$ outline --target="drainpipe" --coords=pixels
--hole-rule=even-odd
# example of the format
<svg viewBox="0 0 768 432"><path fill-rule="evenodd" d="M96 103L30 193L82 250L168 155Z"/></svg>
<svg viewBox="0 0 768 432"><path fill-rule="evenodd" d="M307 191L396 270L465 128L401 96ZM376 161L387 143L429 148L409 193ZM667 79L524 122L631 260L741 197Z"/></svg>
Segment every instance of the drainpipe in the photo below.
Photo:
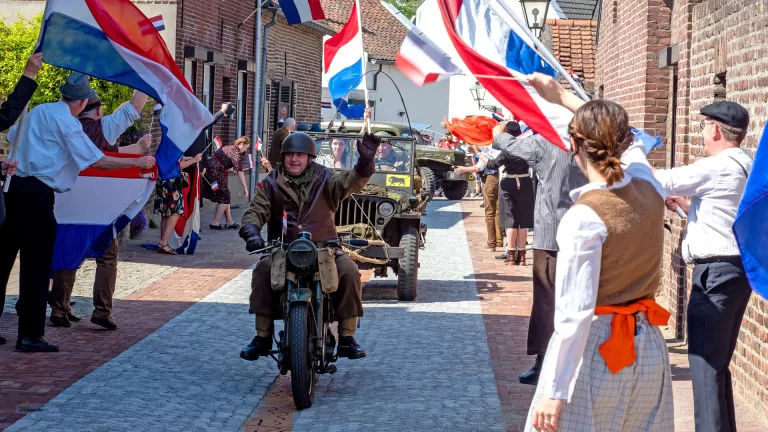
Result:
<svg viewBox="0 0 768 432"><path fill-rule="evenodd" d="M254 145L256 142L256 137L263 138L264 134L263 114L265 101L265 92L267 53L268 29L276 24L276 17L277 9L272 9L273 14L271 22L264 26L260 39L262 51L258 52L258 44L256 48L257 52L256 57L261 60L257 64L261 71L256 73L259 80L259 84L256 101L254 103L258 108L255 113L254 124ZM253 156L255 168L249 185L250 194L250 198L254 197L256 183L259 183L260 171L260 152L256 152L254 146L253 151ZM258 29L261 30L260 19ZM262 146L267 145L262 140ZM256 0L259 1L259 8L261 8L260 0ZM261 18L261 13L258 17Z"/></svg>

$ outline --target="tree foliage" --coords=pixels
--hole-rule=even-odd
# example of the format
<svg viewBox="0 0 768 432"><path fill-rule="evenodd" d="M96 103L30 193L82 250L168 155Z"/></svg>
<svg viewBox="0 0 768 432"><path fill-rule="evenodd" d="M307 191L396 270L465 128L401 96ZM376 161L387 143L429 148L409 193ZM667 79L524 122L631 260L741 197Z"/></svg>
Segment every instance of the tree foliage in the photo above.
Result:
<svg viewBox="0 0 768 432"><path fill-rule="evenodd" d="M9 24L0 19L0 75L0 100L5 100L13 90L19 78L23 73L27 59L32 53L37 40L42 20L42 13L29 19L19 16L17 20ZM60 68L44 64L36 79L38 87L30 102L30 106L56 101L60 98L59 87L65 80L70 71ZM93 78L91 82L93 88L97 91L104 104L104 111L108 113L113 111L122 103L130 99L133 90L125 86Z"/></svg>
<svg viewBox="0 0 768 432"><path fill-rule="evenodd" d="M415 18L417 8L421 4L421 0L384 0L393 5L408 18L412 20L414 16Z"/></svg>

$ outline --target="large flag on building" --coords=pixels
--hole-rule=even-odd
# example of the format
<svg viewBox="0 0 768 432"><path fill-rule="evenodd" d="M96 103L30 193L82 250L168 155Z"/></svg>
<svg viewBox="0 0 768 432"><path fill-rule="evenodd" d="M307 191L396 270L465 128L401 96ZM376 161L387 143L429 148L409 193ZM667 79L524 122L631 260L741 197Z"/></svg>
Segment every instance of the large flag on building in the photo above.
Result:
<svg viewBox="0 0 768 432"><path fill-rule="evenodd" d="M199 167L190 175L188 186L182 188L182 197L184 201L184 215L180 216L177 222L173 233L169 239L168 243L170 247L180 254L194 254L199 237L200 227L200 185Z"/></svg>
<svg viewBox="0 0 768 432"><path fill-rule="evenodd" d="M312 21L325 19L325 17L320 0L280 0L279 3L289 25L299 24Z"/></svg>
<svg viewBox="0 0 768 432"><path fill-rule="evenodd" d="M351 88L357 88L360 83L360 78L363 74L365 66L361 26L359 18L357 1L354 1L350 16L347 22L338 33L327 40L324 44L324 71L329 79L328 86L332 101L340 113L349 118L363 118L365 105L349 105L345 97Z"/></svg>
<svg viewBox="0 0 768 432"><path fill-rule="evenodd" d="M97 258L104 253L120 231L124 229L154 194L157 175L156 169L144 170L133 168L107 171L91 168L87 168L81 172L76 182L70 191L56 195L54 211L58 224L53 259L53 270L78 269L86 258ZM116 153L104 153L111 157L132 158L141 157L141 155Z"/></svg>
<svg viewBox="0 0 768 432"><path fill-rule="evenodd" d="M768 300L768 219L765 215L768 215L768 123L763 132L747 182L744 194L741 200L733 229L737 240L746 273L752 288L764 298Z"/></svg>
<svg viewBox="0 0 768 432"><path fill-rule="evenodd" d="M482 0L438 0L446 30L452 43L466 67L495 99L518 119L526 123L529 127L549 141L564 149L568 148L568 126L573 114L563 107L547 103L528 82L524 76L537 72L555 76L555 69L537 53L532 42L514 22L507 23L493 8L493 3ZM419 56L412 56L418 62Z"/></svg>
<svg viewBox="0 0 768 432"><path fill-rule="evenodd" d="M195 96L161 37L150 20L129 0L48 0L36 51L42 51L46 63L87 74L102 79L125 85L145 93L163 105L159 118L162 132L162 138L156 153L159 175L163 180L180 176L178 160L198 136L202 130L213 122L213 116Z"/></svg>

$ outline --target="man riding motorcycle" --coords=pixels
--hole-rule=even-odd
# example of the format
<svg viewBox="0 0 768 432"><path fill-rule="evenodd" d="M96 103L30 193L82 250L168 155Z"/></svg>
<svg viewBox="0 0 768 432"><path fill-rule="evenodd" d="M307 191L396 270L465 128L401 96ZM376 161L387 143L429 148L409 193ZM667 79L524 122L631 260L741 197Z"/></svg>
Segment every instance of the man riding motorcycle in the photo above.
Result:
<svg viewBox="0 0 768 432"><path fill-rule="evenodd" d="M282 241L290 242L297 238L299 232L306 231L311 233L313 243L338 238L334 221L334 214L341 201L351 194L362 190L375 170L374 159L380 144L378 137L366 133L358 147L359 158L354 168L338 172L334 171L314 162L316 155L315 141L308 134L294 132L283 141L281 151L282 163L259 184L247 210L243 215L240 235L246 242L246 250L251 251L263 248L265 243L260 234L262 228L266 223L269 239L279 239L283 233L283 214L287 213L287 227ZM338 290L331 296L335 312L339 320L338 356L356 359L366 357L366 352L354 338L357 319L363 316L361 280L357 264L337 249L336 261L339 283ZM273 291L270 284L271 258L266 256L256 265L252 279L249 312L256 315L256 336L240 353L241 358L251 361L268 354L272 348L273 320L282 318L279 292Z"/></svg>

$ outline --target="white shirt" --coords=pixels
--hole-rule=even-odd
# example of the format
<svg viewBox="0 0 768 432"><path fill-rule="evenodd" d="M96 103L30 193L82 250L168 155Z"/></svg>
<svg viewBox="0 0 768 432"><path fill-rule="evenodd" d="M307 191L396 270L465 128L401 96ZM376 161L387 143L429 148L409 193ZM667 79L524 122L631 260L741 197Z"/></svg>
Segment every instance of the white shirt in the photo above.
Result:
<svg viewBox="0 0 768 432"><path fill-rule="evenodd" d="M112 114L102 117L102 130L105 138L111 145L115 145L120 136L133 124L135 120L139 119L139 114L133 106L129 103L125 103L112 113Z"/></svg>
<svg viewBox="0 0 768 432"><path fill-rule="evenodd" d="M691 197L691 204L687 220L687 227L682 247L683 257L689 264L695 259L723 256L739 256L740 252L732 229L737 214L739 203L744 192L747 179L742 167L749 173L752 168L752 159L743 149L733 148L721 151L719 154L701 159L690 165L656 172L656 176L669 195L684 196Z"/></svg>
<svg viewBox="0 0 768 432"><path fill-rule="evenodd" d="M488 146L479 147L481 153L485 154L491 160L495 159L500 153L500 151L493 149L490 145ZM476 166L481 172L485 170L487 164L480 158Z"/></svg>
<svg viewBox="0 0 768 432"><path fill-rule="evenodd" d="M555 371L552 382L543 383L544 397L570 400L582 361L584 350L588 339L597 299L601 264L602 246L608 235L606 226L599 216L588 206L576 204L565 213L558 227L557 240L559 250L556 268L555 293L555 315L554 332L549 344L543 367ZM661 185L655 180L642 143L634 143L621 157L625 174L623 179L609 187L604 183L589 183L571 192L570 197L575 203L583 193L594 190L610 190L625 187L633 178L651 182L661 196L665 198Z"/></svg>
<svg viewBox="0 0 768 432"><path fill-rule="evenodd" d="M22 138L17 153L18 167L16 175L23 177L31 176L39 179L57 192L65 192L71 189L81 171L101 159L104 155L93 143L84 132L78 119L71 115L68 105L61 101L40 105L29 111L22 130L20 134ZM18 131L18 123L9 130L7 138L10 143L15 143Z"/></svg>

